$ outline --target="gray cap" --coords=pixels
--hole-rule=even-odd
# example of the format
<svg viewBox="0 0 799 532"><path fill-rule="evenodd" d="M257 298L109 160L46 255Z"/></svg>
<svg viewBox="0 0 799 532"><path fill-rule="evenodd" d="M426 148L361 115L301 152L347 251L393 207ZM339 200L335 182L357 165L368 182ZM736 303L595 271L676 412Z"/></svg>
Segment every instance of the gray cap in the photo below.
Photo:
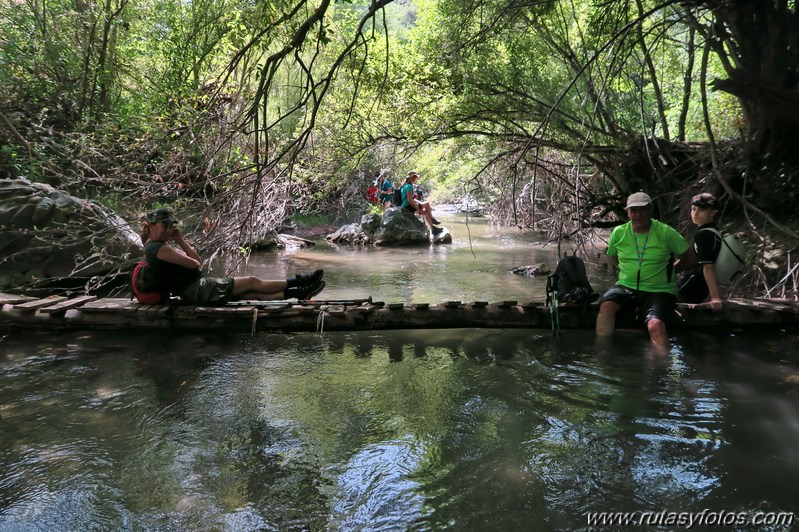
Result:
<svg viewBox="0 0 799 532"><path fill-rule="evenodd" d="M628 197L627 201L626 210L634 207L643 207L651 204L651 199L649 195L643 192L637 192L632 194Z"/></svg>

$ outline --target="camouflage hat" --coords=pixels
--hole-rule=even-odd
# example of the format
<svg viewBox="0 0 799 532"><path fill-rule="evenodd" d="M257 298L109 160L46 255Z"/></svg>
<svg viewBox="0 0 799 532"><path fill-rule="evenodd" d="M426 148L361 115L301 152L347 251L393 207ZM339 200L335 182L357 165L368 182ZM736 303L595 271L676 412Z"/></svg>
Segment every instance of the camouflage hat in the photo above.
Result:
<svg viewBox="0 0 799 532"><path fill-rule="evenodd" d="M173 224L178 222L177 221L169 210L161 208L163 209L157 209L148 213L146 218L147 222L152 223L160 223L160 222Z"/></svg>
<svg viewBox="0 0 799 532"><path fill-rule="evenodd" d="M714 195L709 193L701 193L694 196L691 201L692 205L696 206L700 208L706 208L711 209L718 210L718 201Z"/></svg>

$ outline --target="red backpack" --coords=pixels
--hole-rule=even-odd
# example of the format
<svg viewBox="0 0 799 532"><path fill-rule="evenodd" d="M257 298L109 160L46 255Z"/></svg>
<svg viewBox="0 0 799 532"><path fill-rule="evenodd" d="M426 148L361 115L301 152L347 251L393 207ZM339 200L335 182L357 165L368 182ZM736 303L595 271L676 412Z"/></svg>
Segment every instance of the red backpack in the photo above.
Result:
<svg viewBox="0 0 799 532"><path fill-rule="evenodd" d="M139 303L151 305L160 303L165 299L163 295L159 290L154 276L146 261L140 261L134 267L131 274L131 286L133 295Z"/></svg>

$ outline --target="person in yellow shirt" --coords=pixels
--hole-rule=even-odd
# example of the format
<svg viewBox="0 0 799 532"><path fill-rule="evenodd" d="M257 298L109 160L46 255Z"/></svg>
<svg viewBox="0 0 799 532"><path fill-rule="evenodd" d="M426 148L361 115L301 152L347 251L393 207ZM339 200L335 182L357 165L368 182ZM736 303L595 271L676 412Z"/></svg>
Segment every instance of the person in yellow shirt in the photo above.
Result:
<svg viewBox="0 0 799 532"><path fill-rule="evenodd" d="M634 311L638 320L645 324L653 343L663 346L668 344L666 324L674 314L677 297L677 286L674 271L674 257L678 258L681 264L693 263L695 257L688 243L677 230L666 224L652 218L653 212L652 201L648 193L636 192L628 197L626 208L629 219L628 223L615 227L609 239L607 254L611 263L619 268L618 281L600 299L600 306L596 324L597 336L604 337L612 335L617 313L621 311Z"/></svg>

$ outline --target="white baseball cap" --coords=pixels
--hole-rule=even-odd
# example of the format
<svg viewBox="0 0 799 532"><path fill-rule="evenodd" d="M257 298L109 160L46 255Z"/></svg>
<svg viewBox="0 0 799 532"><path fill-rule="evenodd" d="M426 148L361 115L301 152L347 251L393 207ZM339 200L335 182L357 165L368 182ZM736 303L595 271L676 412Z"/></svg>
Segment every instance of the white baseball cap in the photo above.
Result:
<svg viewBox="0 0 799 532"><path fill-rule="evenodd" d="M643 207L651 204L651 199L649 195L643 192L637 192L632 194L628 197L627 201L626 210L634 207Z"/></svg>

